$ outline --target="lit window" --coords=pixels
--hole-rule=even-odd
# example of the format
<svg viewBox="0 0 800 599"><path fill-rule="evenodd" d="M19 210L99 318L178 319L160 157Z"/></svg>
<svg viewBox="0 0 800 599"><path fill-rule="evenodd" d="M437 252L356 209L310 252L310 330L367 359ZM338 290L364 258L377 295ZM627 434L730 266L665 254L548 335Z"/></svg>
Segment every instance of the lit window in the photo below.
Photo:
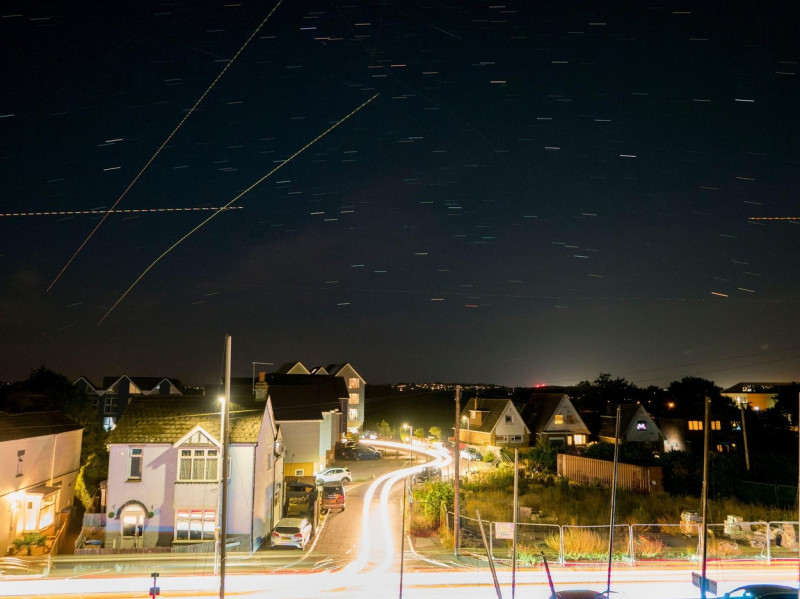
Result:
<svg viewBox="0 0 800 599"><path fill-rule="evenodd" d="M718 419L717 421L712 421L711 424L711 430L721 430L721 423Z"/></svg>
<svg viewBox="0 0 800 599"><path fill-rule="evenodd" d="M141 507L137 506L129 506L124 509L121 517L122 527L122 535L128 537L141 536L143 531L144 517L144 513Z"/></svg>
<svg viewBox="0 0 800 599"><path fill-rule="evenodd" d="M646 421L637 421L636 428L637 431L646 431L647 429L647 425Z"/></svg>
<svg viewBox="0 0 800 599"><path fill-rule="evenodd" d="M582 445L586 444L586 435L580 434L578 435L574 435L573 437L573 441L575 445Z"/></svg>
<svg viewBox="0 0 800 599"><path fill-rule="evenodd" d="M352 405L358 405L360 402L360 398L358 393L357 392L355 393L350 393L349 396L349 404Z"/></svg>
<svg viewBox="0 0 800 599"><path fill-rule="evenodd" d="M210 540L215 538L216 513L215 509L178 509L176 518L175 535L175 539L179 541L193 540Z"/></svg>
<svg viewBox="0 0 800 599"><path fill-rule="evenodd" d="M129 452L129 457L128 480L141 480L142 476L142 466L143 452L142 448L131 448Z"/></svg>
<svg viewBox="0 0 800 599"><path fill-rule="evenodd" d="M359 378L355 377L348 379L348 389L354 390L355 389L359 389L359 382L360 382Z"/></svg>
<svg viewBox="0 0 800 599"><path fill-rule="evenodd" d="M181 449L179 459L179 473L178 480L183 481L218 481L218 449Z"/></svg>
<svg viewBox="0 0 800 599"><path fill-rule="evenodd" d="M351 421L357 421L359 417L358 411L359 410L354 408L348 410L348 419Z"/></svg>
<svg viewBox="0 0 800 599"><path fill-rule="evenodd" d="M43 499L40 509L39 520L39 530L42 530L52 525L55 520L55 509L56 493Z"/></svg>
<svg viewBox="0 0 800 599"><path fill-rule="evenodd" d="M703 422L699 420L691 420L689 421L688 422L688 426L689 430L695 431L699 431L703 430Z"/></svg>
<svg viewBox="0 0 800 599"><path fill-rule="evenodd" d="M114 429L116 425L116 417L111 416L107 416L103 418L103 427L106 432L108 432Z"/></svg>
<svg viewBox="0 0 800 599"><path fill-rule="evenodd" d="M559 425L563 425L564 423L564 418L563 414L556 414L554 417L554 424Z"/></svg>

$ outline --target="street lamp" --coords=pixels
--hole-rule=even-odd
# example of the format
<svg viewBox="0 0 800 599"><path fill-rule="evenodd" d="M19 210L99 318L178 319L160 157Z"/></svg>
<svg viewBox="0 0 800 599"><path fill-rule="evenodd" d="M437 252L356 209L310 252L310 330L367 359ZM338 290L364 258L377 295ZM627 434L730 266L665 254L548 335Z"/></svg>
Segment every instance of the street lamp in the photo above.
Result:
<svg viewBox="0 0 800 599"><path fill-rule="evenodd" d="M221 395L217 397L220 405L220 449L218 452L218 459L217 463L219 490L219 503L217 512L218 514L216 530L215 555L214 566L214 575L217 575L219 571L219 560L221 544L222 512L222 491L224 482L222 476L222 461L220 457L223 453L225 438L224 434L225 428L225 405L226 399L224 395Z"/></svg>

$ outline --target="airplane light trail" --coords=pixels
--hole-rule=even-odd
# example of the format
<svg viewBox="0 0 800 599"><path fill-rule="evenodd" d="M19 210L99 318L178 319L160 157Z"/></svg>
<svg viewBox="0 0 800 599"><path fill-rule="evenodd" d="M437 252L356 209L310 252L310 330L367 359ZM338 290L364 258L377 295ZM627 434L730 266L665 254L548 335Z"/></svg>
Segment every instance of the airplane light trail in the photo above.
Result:
<svg viewBox="0 0 800 599"><path fill-rule="evenodd" d="M256 36L267 21L284 0L278 0L277 3L230 60L178 124L167 137L126 188L111 207L111 211L115 211L116 208L128 192L137 182L186 121L196 110L201 103L248 45ZM109 216L108 212L100 220L50 284L46 290L48 293L92 237Z"/></svg>
<svg viewBox="0 0 800 599"><path fill-rule="evenodd" d="M284 166L289 163L306 150L361 110L380 95L376 93L340 120L335 122L323 132L300 148L293 154L273 168L265 175L243 190L220 209L212 214L179 239L150 264L136 279L131 285L117 300L98 322L98 327L138 283L157 263L186 239L206 224L223 210L233 204Z"/></svg>
<svg viewBox="0 0 800 599"><path fill-rule="evenodd" d="M121 213L122 214L145 213L195 211L216 211L240 209L244 209L244 206L231 206L229 207L200 207L156 208L128 209L89 210L48 211L0 213L0 218L5 217L49 216L66 216Z"/></svg>

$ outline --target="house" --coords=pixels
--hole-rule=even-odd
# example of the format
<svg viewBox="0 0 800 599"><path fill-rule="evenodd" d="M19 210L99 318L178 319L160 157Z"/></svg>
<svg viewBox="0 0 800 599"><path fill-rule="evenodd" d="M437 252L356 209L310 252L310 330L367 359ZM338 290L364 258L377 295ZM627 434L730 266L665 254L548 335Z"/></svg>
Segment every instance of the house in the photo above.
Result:
<svg viewBox="0 0 800 599"><path fill-rule="evenodd" d="M48 536L54 536L61 523L62 514L67 513L73 504L75 484L79 471L83 429L81 425L59 412L49 411L11 414L0 412L0 463L5 464L0 471L0 546L5 553L7 548L11 547L14 539L30 532L38 532Z"/></svg>
<svg viewBox="0 0 800 599"><path fill-rule="evenodd" d="M459 434L459 446L465 445L470 446L475 445L490 450L498 450L504 448L527 447L530 442L530 430L510 399L492 399L475 397L469 400L462 410Z"/></svg>
<svg viewBox="0 0 800 599"><path fill-rule="evenodd" d="M357 433L363 431L365 394L366 382L350 363L330 364L326 366L318 366L308 369L300 362L288 362L279 367L274 374L302 374L338 376L345 380L349 396L349 400L344 412L347 421L346 426L348 432Z"/></svg>
<svg viewBox="0 0 800 599"><path fill-rule="evenodd" d="M674 451L702 452L704 445L704 422L705 418L702 405L692 410L686 410L684 415L679 417L658 417L658 424L663 436L664 451ZM709 450L713 452L724 453L736 450L738 445L744 443L741 421L741 417L733 419L729 410L712 409L709 416L710 440Z"/></svg>
<svg viewBox="0 0 800 599"><path fill-rule="evenodd" d="M270 400L276 422L281 430L286 451L284 467L286 476L311 476L328 466L333 459L335 445L345 433L344 411L349 402L349 395L344 378L330 375L322 375L259 373L256 385L255 402Z"/></svg>
<svg viewBox="0 0 800 599"><path fill-rule="evenodd" d="M218 400L200 396L182 398L134 397L109 437L109 471L106 499L107 513L105 547L165 547L202 542L213 542L220 519L219 511L222 443L221 408ZM283 479L282 441L273 417L270 401L266 401L256 408L231 404L229 438L230 476L228 483L228 541L239 540L239 550L255 550L281 516Z"/></svg>
<svg viewBox="0 0 800 599"><path fill-rule="evenodd" d="M589 430L571 401L568 395L563 393L547 393L533 392L528 398L521 412L523 419L531 431L533 445L541 439L546 439L551 445L568 448L585 446L588 440Z"/></svg>
<svg viewBox="0 0 800 599"><path fill-rule="evenodd" d="M143 396L184 397L184 388L179 380L160 377L130 377L126 375L104 377L102 386L96 386L85 376L80 377L72 384L84 391L88 395L97 411L98 417L106 431L113 430L132 398Z"/></svg>
<svg viewBox="0 0 800 599"><path fill-rule="evenodd" d="M757 411L764 410L774 407L775 403L776 397L781 387L790 387L793 383L757 382L740 382L722 391L720 395L730 398L736 406L749 405L752 409Z"/></svg>
<svg viewBox="0 0 800 599"><path fill-rule="evenodd" d="M653 419L640 404L625 404L620 406L620 431L619 436L622 443L634 444L644 449L653 450L661 450L663 446L663 435ZM612 415L603 415L598 438L601 441L614 444L616 440L616 409Z"/></svg>

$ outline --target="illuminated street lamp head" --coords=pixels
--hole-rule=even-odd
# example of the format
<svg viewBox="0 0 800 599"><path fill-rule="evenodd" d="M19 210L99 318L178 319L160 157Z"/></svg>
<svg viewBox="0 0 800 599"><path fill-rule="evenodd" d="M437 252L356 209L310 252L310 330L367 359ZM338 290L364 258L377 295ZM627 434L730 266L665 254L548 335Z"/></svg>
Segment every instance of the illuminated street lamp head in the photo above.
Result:
<svg viewBox="0 0 800 599"><path fill-rule="evenodd" d="M221 396L218 396L218 400L221 405L224 406L226 399L227 398L223 395L219 395Z"/></svg>

